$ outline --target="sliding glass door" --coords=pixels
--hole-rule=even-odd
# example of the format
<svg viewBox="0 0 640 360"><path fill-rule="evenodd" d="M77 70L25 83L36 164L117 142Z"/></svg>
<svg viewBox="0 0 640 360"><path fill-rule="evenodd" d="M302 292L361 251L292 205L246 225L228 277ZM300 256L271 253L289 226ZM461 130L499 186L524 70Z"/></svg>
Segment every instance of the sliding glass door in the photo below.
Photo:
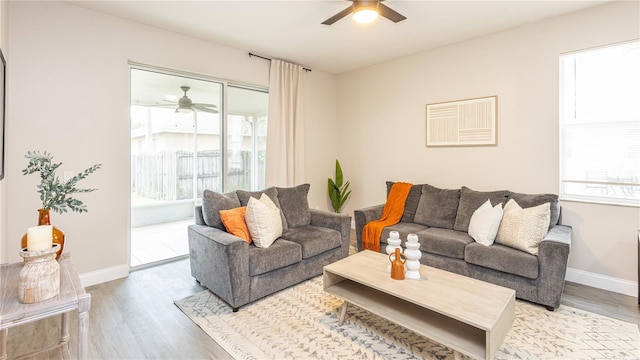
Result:
<svg viewBox="0 0 640 360"><path fill-rule="evenodd" d="M135 266L188 254L186 242L186 225L193 222L194 206L200 203L204 189L223 192L239 189L256 190L264 187L264 168L268 95L267 90L243 85L231 84L227 81L202 78L141 68L131 67L131 204L132 250L131 265Z"/></svg>

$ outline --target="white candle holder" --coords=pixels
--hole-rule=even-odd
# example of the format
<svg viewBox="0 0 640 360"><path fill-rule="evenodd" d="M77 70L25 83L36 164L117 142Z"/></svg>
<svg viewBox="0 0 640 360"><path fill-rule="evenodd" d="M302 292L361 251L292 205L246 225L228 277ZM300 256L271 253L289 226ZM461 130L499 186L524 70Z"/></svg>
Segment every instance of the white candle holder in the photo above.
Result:
<svg viewBox="0 0 640 360"><path fill-rule="evenodd" d="M419 260L422 255L421 251L419 250L420 244L418 241L418 236L415 234L409 234L405 243L406 250L404 252L406 259L405 266L407 270L405 274L405 278L410 279L420 279L421 277L419 270L421 265Z"/></svg>
<svg viewBox="0 0 640 360"><path fill-rule="evenodd" d="M401 253L403 250L401 246L401 240L399 237L399 232L397 231L390 231L389 236L387 240L386 252L390 257L390 262L394 261L395 259L395 250L396 248L400 248ZM391 272L391 263L387 265L387 272Z"/></svg>
<svg viewBox="0 0 640 360"><path fill-rule="evenodd" d="M19 274L18 293L20 302L28 304L46 300L54 297L58 295L60 290L60 268L59 263L55 260L57 251L61 248L59 244L54 244L49 249L38 251L28 251L26 247L20 251L20 256L24 258L24 264Z"/></svg>

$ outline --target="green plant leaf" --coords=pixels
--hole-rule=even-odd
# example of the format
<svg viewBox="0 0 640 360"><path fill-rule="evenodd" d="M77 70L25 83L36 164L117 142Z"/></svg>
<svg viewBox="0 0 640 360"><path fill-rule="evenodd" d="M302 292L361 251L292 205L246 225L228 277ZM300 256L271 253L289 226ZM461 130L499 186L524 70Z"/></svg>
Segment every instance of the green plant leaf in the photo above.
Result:
<svg viewBox="0 0 640 360"><path fill-rule="evenodd" d="M338 160L336 160L336 164L335 175L336 178L335 183L338 188L342 186L343 182L343 173L342 169Z"/></svg>

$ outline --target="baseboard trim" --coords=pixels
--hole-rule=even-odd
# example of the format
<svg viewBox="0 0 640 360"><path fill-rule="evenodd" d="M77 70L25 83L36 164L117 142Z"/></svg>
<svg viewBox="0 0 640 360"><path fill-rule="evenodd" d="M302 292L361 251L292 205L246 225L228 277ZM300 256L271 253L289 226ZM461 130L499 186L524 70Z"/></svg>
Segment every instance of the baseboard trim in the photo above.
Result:
<svg viewBox="0 0 640 360"><path fill-rule="evenodd" d="M124 264L122 265L116 266L85 273L79 275L80 280L83 287L86 287L110 281L129 276L129 265Z"/></svg>
<svg viewBox="0 0 640 360"><path fill-rule="evenodd" d="M621 279L599 274L571 268L567 268L566 280L572 282L605 290L614 292L630 296L637 297L638 295L638 282Z"/></svg>

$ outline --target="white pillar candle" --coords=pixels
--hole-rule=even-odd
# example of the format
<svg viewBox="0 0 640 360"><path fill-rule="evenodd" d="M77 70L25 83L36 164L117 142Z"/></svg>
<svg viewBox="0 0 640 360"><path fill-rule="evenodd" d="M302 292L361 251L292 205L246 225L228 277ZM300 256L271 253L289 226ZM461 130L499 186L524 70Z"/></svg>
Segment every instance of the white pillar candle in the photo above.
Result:
<svg viewBox="0 0 640 360"><path fill-rule="evenodd" d="M27 251L40 251L50 249L52 246L52 240L53 234L52 229L52 225L42 225L40 226L31 227L27 229Z"/></svg>

